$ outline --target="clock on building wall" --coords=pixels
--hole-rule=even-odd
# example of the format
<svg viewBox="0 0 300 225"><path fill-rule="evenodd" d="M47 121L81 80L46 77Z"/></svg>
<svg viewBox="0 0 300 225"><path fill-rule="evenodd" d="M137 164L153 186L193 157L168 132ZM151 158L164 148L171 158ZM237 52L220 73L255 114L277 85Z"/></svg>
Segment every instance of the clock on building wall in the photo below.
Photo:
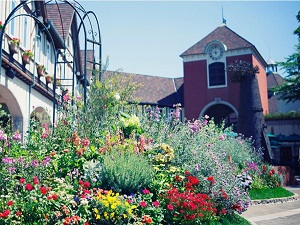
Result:
<svg viewBox="0 0 300 225"><path fill-rule="evenodd" d="M209 57L213 60L219 60L223 55L224 51L223 46L219 45L221 44L216 43L212 44L210 47L209 45L208 51Z"/></svg>

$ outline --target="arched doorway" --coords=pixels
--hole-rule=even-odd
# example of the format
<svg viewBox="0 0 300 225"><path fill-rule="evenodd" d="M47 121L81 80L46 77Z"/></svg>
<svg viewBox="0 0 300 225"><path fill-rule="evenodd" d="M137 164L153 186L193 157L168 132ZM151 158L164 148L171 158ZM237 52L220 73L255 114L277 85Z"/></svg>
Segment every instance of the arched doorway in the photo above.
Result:
<svg viewBox="0 0 300 225"><path fill-rule="evenodd" d="M232 126L233 127L233 131L236 131L237 127L238 117L238 113L236 109L230 104L222 101L217 103L213 102L207 105L202 111L200 115L200 117L207 115L211 118L213 118L216 124L220 124L224 121L226 127Z"/></svg>

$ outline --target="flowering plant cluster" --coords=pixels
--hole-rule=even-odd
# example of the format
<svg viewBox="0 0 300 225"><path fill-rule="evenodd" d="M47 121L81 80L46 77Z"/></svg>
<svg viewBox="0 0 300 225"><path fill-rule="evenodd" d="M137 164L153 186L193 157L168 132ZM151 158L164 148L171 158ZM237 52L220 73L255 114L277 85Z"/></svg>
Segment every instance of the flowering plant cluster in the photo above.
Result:
<svg viewBox="0 0 300 225"><path fill-rule="evenodd" d="M46 67L43 65L39 65L38 63L37 67L38 71L40 69L44 71L46 71Z"/></svg>
<svg viewBox="0 0 300 225"><path fill-rule="evenodd" d="M4 28L3 27L2 21L0 21L0 29Z"/></svg>
<svg viewBox="0 0 300 225"><path fill-rule="evenodd" d="M19 38L13 38L8 42L11 44L17 44L18 46L22 43L21 42Z"/></svg>
<svg viewBox="0 0 300 225"><path fill-rule="evenodd" d="M30 58L33 57L33 52L30 50L25 50L23 54L24 55L26 55L30 57Z"/></svg>
<svg viewBox="0 0 300 225"><path fill-rule="evenodd" d="M128 224L141 225L146 224L157 225L180 224L207 224L221 220L235 212L242 213L249 205L248 187L256 186L255 177L261 169L260 178L267 182L270 187L278 184L277 172L268 166L263 167L258 151L254 152L250 141L245 139L240 135L232 135L232 131L216 125L207 116L199 120L182 123L178 120L180 104L171 119L166 113L161 113L159 109L151 110L144 115L136 108L134 113L131 105L126 105L122 99L133 89L129 83L125 90L117 89L119 82L113 79L102 83L95 79L90 88L89 98L84 109L81 97L72 98L70 93L65 89L53 133L50 123L41 123L37 114L37 120L33 120L25 138L17 131L12 133L0 128L0 224L65 224L93 225L98 224ZM117 92L121 98L115 98ZM118 115L127 115L121 119ZM127 113L119 112L120 108Z"/></svg>

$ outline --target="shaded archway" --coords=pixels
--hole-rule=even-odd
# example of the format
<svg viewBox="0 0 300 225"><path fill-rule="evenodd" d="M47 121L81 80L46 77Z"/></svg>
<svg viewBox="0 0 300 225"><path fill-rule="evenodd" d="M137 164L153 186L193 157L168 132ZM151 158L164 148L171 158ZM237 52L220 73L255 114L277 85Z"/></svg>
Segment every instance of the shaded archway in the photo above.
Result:
<svg viewBox="0 0 300 225"><path fill-rule="evenodd" d="M218 124L225 122L225 127L233 126L234 131L236 129L238 114L236 109L228 103L227 104L214 102L209 104L202 110L200 117L201 116L207 115L211 118L213 118L215 123Z"/></svg>
<svg viewBox="0 0 300 225"><path fill-rule="evenodd" d="M14 131L18 130L21 134L23 131L23 117L21 109L19 104L17 100L14 95L9 89L2 85L0 85L0 103L3 107L3 110L9 115L10 119L11 130Z"/></svg>
<svg viewBox="0 0 300 225"><path fill-rule="evenodd" d="M42 107L36 107L32 112L30 116L30 119L34 119L34 120L42 125L43 124L47 124L49 127L51 124L51 120L50 116L46 110Z"/></svg>

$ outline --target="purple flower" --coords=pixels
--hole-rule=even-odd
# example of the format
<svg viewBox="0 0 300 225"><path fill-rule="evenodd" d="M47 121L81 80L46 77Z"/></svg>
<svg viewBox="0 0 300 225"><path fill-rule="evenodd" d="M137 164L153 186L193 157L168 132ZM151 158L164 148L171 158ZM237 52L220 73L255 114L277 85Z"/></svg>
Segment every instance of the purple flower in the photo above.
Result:
<svg viewBox="0 0 300 225"><path fill-rule="evenodd" d="M51 158L50 156L46 156L44 160L43 159L42 164L47 166L48 165L50 164Z"/></svg>
<svg viewBox="0 0 300 225"><path fill-rule="evenodd" d="M39 161L38 160L34 160L31 162L31 166L34 167L35 167L39 166Z"/></svg>

